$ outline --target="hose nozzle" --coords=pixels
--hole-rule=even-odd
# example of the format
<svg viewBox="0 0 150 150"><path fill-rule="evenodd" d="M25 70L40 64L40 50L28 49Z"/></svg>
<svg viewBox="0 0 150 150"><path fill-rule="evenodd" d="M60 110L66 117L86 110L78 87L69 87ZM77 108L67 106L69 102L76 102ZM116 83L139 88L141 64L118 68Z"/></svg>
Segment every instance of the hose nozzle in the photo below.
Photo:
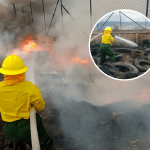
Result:
<svg viewBox="0 0 150 150"><path fill-rule="evenodd" d="M115 35L111 33L112 37L115 37Z"/></svg>

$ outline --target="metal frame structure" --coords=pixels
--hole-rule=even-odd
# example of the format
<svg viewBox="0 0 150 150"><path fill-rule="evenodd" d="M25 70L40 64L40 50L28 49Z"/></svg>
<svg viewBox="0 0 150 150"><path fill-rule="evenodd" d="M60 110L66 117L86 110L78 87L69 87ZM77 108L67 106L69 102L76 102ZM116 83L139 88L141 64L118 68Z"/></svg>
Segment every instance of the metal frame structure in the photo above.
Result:
<svg viewBox="0 0 150 150"><path fill-rule="evenodd" d="M63 11L65 11L72 19L75 23L84 33L84 34L88 35L87 34L84 30L74 18L71 14L63 4L63 0L57 0L56 2L55 9L54 9L52 17L49 24L48 30L46 33L46 24L45 9L44 0L40 0L42 1L41 6L42 4L43 14L44 20L45 32L48 36L49 32L49 31L52 25L52 23L54 19L56 11L58 8L58 4L60 3L61 8L59 9L61 9L60 13L61 11L60 15L62 19L62 27L64 30L64 23L63 18L64 14ZM93 11L94 9L92 3L94 0L93 1L91 0L88 1L89 5L89 9L90 15L89 13L90 21L90 26L91 30L93 26L92 22L93 20ZM34 21L33 10L31 0L30 2L30 9L31 21L34 27ZM149 11L149 0L146 0L146 6L145 8L146 12L145 16L148 17ZM17 17L15 5L16 4L12 3L14 8L15 18L17 21ZM120 15L120 27L122 31L121 18L121 14L126 15L124 14L120 11L119 13ZM24 8L23 10L24 5L23 7L22 5L22 12L25 13ZM125 17L127 17L134 22L132 19L127 16ZM103 26L98 29L100 30ZM106 21L107 22L109 19ZM135 23L137 24L136 21ZM138 25L140 26L139 23ZM144 28L143 26L142 28Z"/></svg>

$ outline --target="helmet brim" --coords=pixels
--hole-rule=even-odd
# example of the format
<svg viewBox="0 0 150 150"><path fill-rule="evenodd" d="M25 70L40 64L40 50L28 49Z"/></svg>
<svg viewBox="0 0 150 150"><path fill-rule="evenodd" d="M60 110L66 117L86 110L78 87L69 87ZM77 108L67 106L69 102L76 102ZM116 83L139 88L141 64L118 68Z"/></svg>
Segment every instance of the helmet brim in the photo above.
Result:
<svg viewBox="0 0 150 150"><path fill-rule="evenodd" d="M23 69L19 70L5 70L2 68L0 68L0 73L6 75L15 75L23 73L27 71L28 69L28 67L26 65Z"/></svg>

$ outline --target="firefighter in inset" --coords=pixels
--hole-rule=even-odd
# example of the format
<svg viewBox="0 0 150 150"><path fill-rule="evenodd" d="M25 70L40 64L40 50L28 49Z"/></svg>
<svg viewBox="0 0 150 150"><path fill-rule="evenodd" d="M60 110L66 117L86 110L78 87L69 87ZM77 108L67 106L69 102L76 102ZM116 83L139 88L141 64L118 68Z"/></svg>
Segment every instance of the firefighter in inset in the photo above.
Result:
<svg viewBox="0 0 150 150"><path fill-rule="evenodd" d="M24 64L23 60L19 57L15 55L11 55L7 57L4 60L0 69L0 74L1 72L4 76L4 81L0 82L0 111L2 119L5 123L3 127L3 130L7 139L8 144L10 148L13 148L14 143L18 146L25 142L31 146L30 122L30 111L31 105L34 105L37 111L41 111L45 107L45 103L43 99L40 91L37 86L36 86L32 83L28 81L25 81L25 72L29 69ZM36 118L38 133L41 150L51 150L53 145L53 141L51 137L47 131L46 130L39 115L36 112Z"/></svg>
<svg viewBox="0 0 150 150"><path fill-rule="evenodd" d="M105 61L106 56L107 54L112 62L116 62L116 59L115 54L111 48L110 45L113 41L114 43L114 39L112 35L111 36L111 31L112 31L110 27L106 27L104 30L104 34L102 36L102 42L100 48L100 65L102 65Z"/></svg>

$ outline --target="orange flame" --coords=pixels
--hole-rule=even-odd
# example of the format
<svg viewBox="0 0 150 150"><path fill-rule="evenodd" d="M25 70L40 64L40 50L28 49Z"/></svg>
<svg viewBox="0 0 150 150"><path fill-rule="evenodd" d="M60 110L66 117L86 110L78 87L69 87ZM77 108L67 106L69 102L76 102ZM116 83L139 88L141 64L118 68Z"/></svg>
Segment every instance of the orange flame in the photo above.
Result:
<svg viewBox="0 0 150 150"><path fill-rule="evenodd" d="M32 37L33 36L28 36L25 40L21 42L21 46L24 52L25 51L29 51L27 52L32 51L37 47L37 45L35 41Z"/></svg>
<svg viewBox="0 0 150 150"><path fill-rule="evenodd" d="M30 53L29 52L37 50L35 51L46 51L50 53L53 53L52 49L53 49L52 45L54 44L47 42L45 42L45 43L42 47L38 45L37 44L36 40L35 39L34 40L32 36L28 36L25 40L21 41L21 45L22 51L26 52Z"/></svg>
<svg viewBox="0 0 150 150"><path fill-rule="evenodd" d="M74 63L79 64L87 64L89 61L87 59L83 60L81 58L77 57L73 57L72 60Z"/></svg>

